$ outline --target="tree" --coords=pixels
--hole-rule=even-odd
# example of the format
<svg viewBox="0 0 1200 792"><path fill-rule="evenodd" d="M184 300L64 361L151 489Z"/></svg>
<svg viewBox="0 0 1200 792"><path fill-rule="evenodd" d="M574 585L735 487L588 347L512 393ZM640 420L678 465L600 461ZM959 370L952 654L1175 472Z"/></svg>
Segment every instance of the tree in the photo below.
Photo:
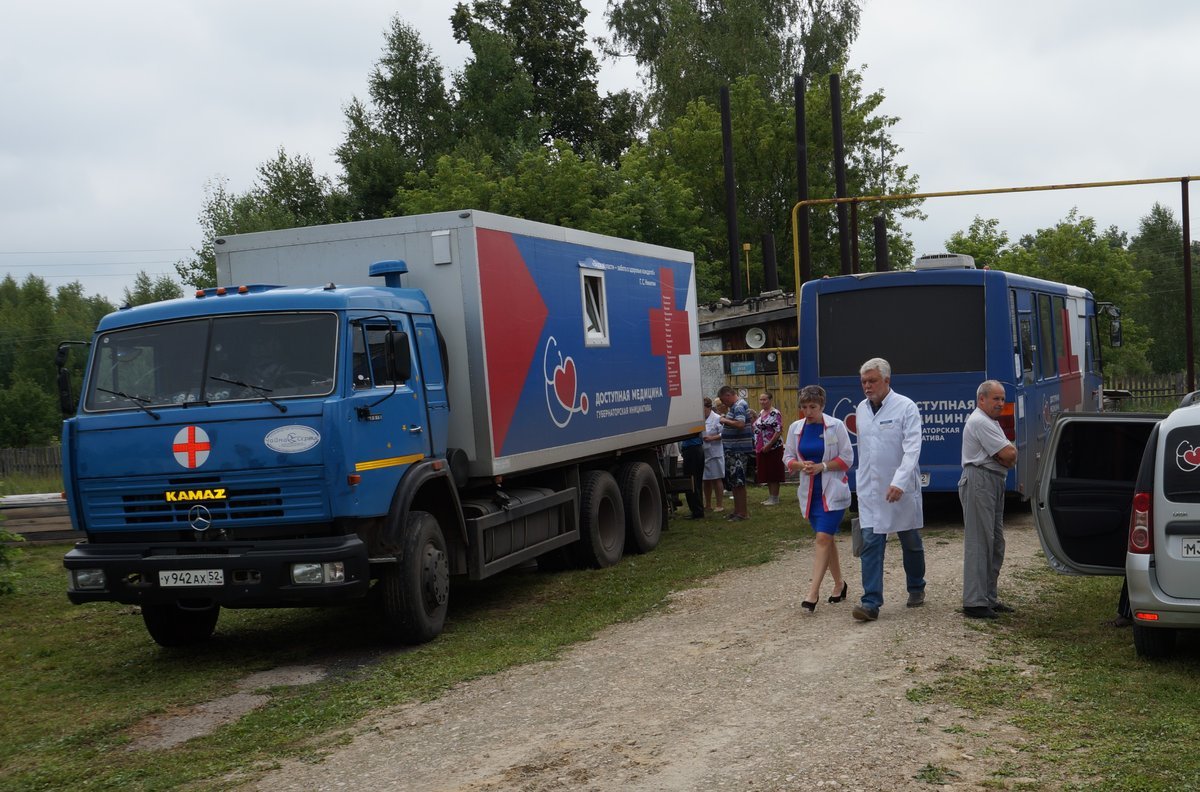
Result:
<svg viewBox="0 0 1200 792"><path fill-rule="evenodd" d="M11 448L48 445L58 437L62 424L62 420L56 397L57 390L49 390L44 385L19 376L9 387L0 389L0 447Z"/></svg>
<svg viewBox="0 0 1200 792"><path fill-rule="evenodd" d="M1187 368L1185 339L1182 228L1170 208L1155 202L1149 214L1141 219L1138 231L1129 246L1135 267L1145 275L1147 300L1129 313L1147 327L1153 338L1147 355L1150 365L1157 373L1173 373L1183 371ZM1200 320L1200 285L1194 282L1193 297L1193 325ZM1193 262L1200 262L1200 245L1193 242ZM1200 337L1193 327L1193 349Z"/></svg>
<svg viewBox="0 0 1200 792"><path fill-rule="evenodd" d="M721 3L698 0L609 0L606 17L613 36L605 42L609 55L633 55L646 79L649 106L662 123L669 123L686 111L690 102L700 99L714 102L720 87L745 77L756 77L768 97L782 101L790 94L793 75L801 73L812 80L842 68L847 50L857 34L861 3L856 0L727 0Z"/></svg>
<svg viewBox="0 0 1200 792"><path fill-rule="evenodd" d="M123 298L124 304L132 306L183 297L183 291L181 287L167 276L162 276L153 280L145 271L141 271L137 274L132 290L128 287L124 289Z"/></svg>
<svg viewBox="0 0 1200 792"><path fill-rule="evenodd" d="M193 250L193 257L176 263L175 268L183 283L202 288L216 283L215 246L217 238L227 235L338 222L349 219L350 201L346 193L334 188L328 178L315 173L311 159L302 155L290 156L281 147L273 159L260 164L256 181L249 191L240 195L229 192L226 180L211 181L205 187L206 196L199 218L204 235L200 247Z"/></svg>
<svg viewBox="0 0 1200 792"><path fill-rule="evenodd" d="M953 233L946 243L947 252L971 255L977 268L998 268L999 259L1008 252L1010 247L1008 234L999 228L999 219L986 219L976 216L966 232L958 231Z"/></svg>
<svg viewBox="0 0 1200 792"><path fill-rule="evenodd" d="M774 233L782 287L794 287L791 210L795 202L794 108L792 103L766 98L754 78L741 78L730 87L739 233L758 251L763 233ZM707 289L700 294L705 301L728 293L724 183L721 161L720 114L714 103L697 99L672 123L648 136L658 162L672 162L673 170L696 195L707 235L697 255ZM842 82L844 135L847 153L847 182L851 194L871 194L882 188L899 193L916 192L916 181L894 156L882 164L871 155L896 119L876 113L884 98L881 92L863 95L861 74L850 71ZM806 96L810 194L817 197L834 195L832 127L828 83L817 83L809 87ZM833 209L817 207L809 213L815 276L838 271L837 223ZM890 255L897 260L910 260L912 245L898 225L900 218L921 216L916 203L890 205L885 214L891 232ZM871 260L874 239L870 223L859 223L859 243L862 260Z"/></svg>
<svg viewBox="0 0 1200 792"><path fill-rule="evenodd" d="M1112 350L1104 333L1100 335L1107 374L1134 375L1148 372L1147 354L1151 341L1148 329L1135 318L1142 309L1146 274L1133 265L1133 256L1123 247L1123 235L1113 227L1100 234L1093 218L1079 215L1073 208L1064 219L1052 227L1040 229L1021 238L1017 244L1001 250L992 267L1089 289L1098 302L1113 302L1127 311L1123 323L1123 346ZM995 229L994 221L986 221L983 227ZM981 222L977 218L972 228Z"/></svg>

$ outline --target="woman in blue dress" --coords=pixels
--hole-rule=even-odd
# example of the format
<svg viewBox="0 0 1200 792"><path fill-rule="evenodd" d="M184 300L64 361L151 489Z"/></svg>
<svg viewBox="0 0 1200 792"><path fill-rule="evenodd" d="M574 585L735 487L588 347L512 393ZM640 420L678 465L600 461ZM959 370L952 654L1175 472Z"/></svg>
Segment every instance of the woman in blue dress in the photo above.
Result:
<svg viewBox="0 0 1200 792"><path fill-rule="evenodd" d="M814 530L814 553L812 578L808 596L801 604L806 611L814 612L820 596L820 588L827 571L831 574L835 594L828 598L829 603L845 601L848 587L842 576L835 537L850 500L847 472L853 463L854 454L848 431L844 423L823 412L826 396L822 387L811 385L801 389L799 395L801 418L790 425L784 447L784 464L787 471L799 473L798 496L802 512Z"/></svg>

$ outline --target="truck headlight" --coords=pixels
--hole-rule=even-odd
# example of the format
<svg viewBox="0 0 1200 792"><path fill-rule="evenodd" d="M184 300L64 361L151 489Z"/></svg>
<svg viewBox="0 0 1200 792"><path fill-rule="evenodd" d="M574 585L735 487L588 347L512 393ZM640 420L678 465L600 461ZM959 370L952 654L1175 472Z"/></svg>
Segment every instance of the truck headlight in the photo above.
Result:
<svg viewBox="0 0 1200 792"><path fill-rule="evenodd" d="M344 581L344 562L307 563L299 563L291 565L291 576L293 583L300 585L309 584L339 583Z"/></svg>
<svg viewBox="0 0 1200 792"><path fill-rule="evenodd" d="M70 571L71 584L73 589L78 590L104 590L106 587L106 576L103 569L75 569Z"/></svg>

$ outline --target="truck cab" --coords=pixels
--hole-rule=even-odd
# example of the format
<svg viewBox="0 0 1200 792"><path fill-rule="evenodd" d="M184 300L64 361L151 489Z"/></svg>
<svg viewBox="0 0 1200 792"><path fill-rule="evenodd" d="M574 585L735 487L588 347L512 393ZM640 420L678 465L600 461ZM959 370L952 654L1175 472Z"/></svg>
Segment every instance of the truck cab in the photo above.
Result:
<svg viewBox="0 0 1200 792"><path fill-rule="evenodd" d="M440 629L451 559L440 526L461 534L462 523L446 460L447 406L443 348L427 301L418 289L331 286L313 289L254 286L200 290L191 298L124 310L104 318L95 335L78 411L64 422L65 483L73 522L88 537L65 556L72 602L106 600L140 605L150 634L163 645L189 643L211 634L221 607L270 607L326 604L363 597L371 581L393 567L412 531L394 523L401 482L441 482L420 496L435 516L414 529L423 536L417 582L422 624L406 626L418 637ZM420 509L409 492L404 518Z"/></svg>

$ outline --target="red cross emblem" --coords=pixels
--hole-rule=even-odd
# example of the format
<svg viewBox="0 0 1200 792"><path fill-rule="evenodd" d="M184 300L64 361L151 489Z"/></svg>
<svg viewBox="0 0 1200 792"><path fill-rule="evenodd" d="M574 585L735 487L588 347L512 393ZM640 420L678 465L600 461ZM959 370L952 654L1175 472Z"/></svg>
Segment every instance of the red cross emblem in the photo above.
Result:
<svg viewBox="0 0 1200 792"><path fill-rule="evenodd" d="M175 459L181 466L191 469L201 466L208 458L211 447L209 436L202 428L195 426L188 426L182 429L175 435L172 448Z"/></svg>
<svg viewBox="0 0 1200 792"><path fill-rule="evenodd" d="M666 357L667 390L668 396L678 396L682 394L680 375L679 356L690 354L690 331L688 321L688 311L675 307L674 272L668 268L661 268L659 278L661 293L662 307L650 310L651 342L651 354Z"/></svg>

